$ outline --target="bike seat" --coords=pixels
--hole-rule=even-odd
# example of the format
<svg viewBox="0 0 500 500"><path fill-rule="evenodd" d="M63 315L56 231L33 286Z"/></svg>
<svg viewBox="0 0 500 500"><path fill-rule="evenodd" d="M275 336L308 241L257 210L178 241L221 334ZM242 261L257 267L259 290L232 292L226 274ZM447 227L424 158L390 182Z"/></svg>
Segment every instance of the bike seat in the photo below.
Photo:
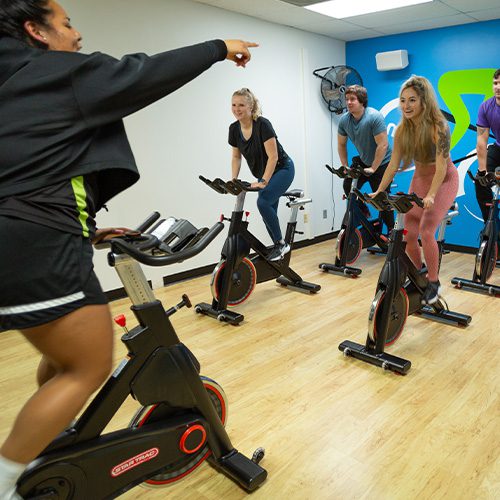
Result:
<svg viewBox="0 0 500 500"><path fill-rule="evenodd" d="M304 194L304 191L299 189L294 189L284 193L282 196L286 196L287 197L292 201L293 201L298 198L303 198Z"/></svg>

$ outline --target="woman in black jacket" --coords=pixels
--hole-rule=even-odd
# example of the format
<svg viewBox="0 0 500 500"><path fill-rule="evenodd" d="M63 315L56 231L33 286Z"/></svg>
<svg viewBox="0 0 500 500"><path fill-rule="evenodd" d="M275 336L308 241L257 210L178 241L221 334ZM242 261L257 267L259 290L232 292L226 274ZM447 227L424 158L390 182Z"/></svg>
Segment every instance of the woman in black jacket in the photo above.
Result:
<svg viewBox="0 0 500 500"><path fill-rule="evenodd" d="M54 0L0 0L0 330L17 329L42 353L42 359L37 374L39 389L23 407L0 451L0 498L15 498L15 482L27 463L37 456L59 432L67 426L109 374L112 360L112 324L106 298L93 271L91 243L124 229L95 230L94 214L112 197L138 180L139 176L121 119L169 94L199 75L218 61L228 59L243 67L250 59L249 48L257 44L235 40L215 40L155 55L133 54L118 60L101 53L79 54L81 37L62 7Z"/></svg>

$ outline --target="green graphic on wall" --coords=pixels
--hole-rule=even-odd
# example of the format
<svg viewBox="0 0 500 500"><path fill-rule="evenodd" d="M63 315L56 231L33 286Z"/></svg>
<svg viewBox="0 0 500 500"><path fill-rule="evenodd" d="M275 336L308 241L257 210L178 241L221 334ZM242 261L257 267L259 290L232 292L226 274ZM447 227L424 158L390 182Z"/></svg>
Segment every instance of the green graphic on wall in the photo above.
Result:
<svg viewBox="0 0 500 500"><path fill-rule="evenodd" d="M439 80L438 85L438 90L441 97L451 113L454 117L455 125L451 138L451 150L459 142L466 132L471 124L475 124L477 114L477 110L475 110L476 115L471 118L468 110L461 96L464 94L472 94L483 95L485 100L493 96L492 83L492 78L496 68L482 68L478 69L451 71L443 74Z"/></svg>

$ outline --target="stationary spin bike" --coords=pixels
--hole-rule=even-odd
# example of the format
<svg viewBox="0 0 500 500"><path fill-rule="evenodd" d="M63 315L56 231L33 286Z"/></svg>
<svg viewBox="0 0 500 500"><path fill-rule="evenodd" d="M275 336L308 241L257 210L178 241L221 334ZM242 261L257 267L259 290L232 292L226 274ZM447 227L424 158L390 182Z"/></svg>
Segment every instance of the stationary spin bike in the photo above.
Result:
<svg viewBox="0 0 500 500"><path fill-rule="evenodd" d="M211 280L212 304L200 303L195 306L195 311L234 325L238 324L245 319L243 315L227 309L228 306L235 306L247 300L256 284L274 279L283 286L310 294L317 293L321 287L317 284L306 282L289 267L291 251L278 261L266 260L270 250L248 230L248 220L244 220L244 204L246 193L259 191L259 189L250 187L250 183L235 179L227 181L217 178L212 181L200 175L200 179L217 192L221 194L230 194L237 197L230 220L221 216L221 220L228 220L230 224L228 234L221 253L221 259L213 271ZM287 205L292 211L286 230L285 242L292 247L296 230L298 209L304 210L304 205L313 200L303 198L303 191L297 189L283 193L288 199ZM256 252L255 256L249 256L251 250Z"/></svg>
<svg viewBox="0 0 500 500"><path fill-rule="evenodd" d="M472 291L476 291L495 296L500 296L500 285L494 285L487 282L492 275L498 260L498 237L500 229L498 225L500 194L500 167L496 167L495 172L488 172L481 180L494 189L493 199L490 208L488 218L481 233L481 240L476 254L472 280L456 277L451 280L452 284L457 288ZM473 175L468 171L469 176L476 181Z"/></svg>
<svg viewBox="0 0 500 500"><path fill-rule="evenodd" d="M333 174L342 179L352 178L351 190L347 199L347 205L340 231L337 238L334 264L324 263L319 264L319 268L327 272L355 278L363 272L360 268L350 267L358 258L362 248L368 248L369 253L387 253L388 240L382 233L382 223L381 219L369 220L362 212L354 191L357 187L358 180L364 173L363 167L358 164L354 164L349 168L342 166L336 169L328 165L324 166Z"/></svg>
<svg viewBox="0 0 500 500"><path fill-rule="evenodd" d="M197 229L187 221L171 218L160 221L151 228L161 215L156 213L138 228L143 234L137 237L117 237L102 246L112 246L107 259L117 272L133 304L132 309L139 324L121 337L128 350L128 356L122 361L79 419L53 441L26 469L18 481L17 491L25 499L81 500L114 498L140 483L151 486L167 485L179 480L193 471L205 460L249 491L255 490L266 478L267 472L257 464L264 455L263 449L257 449L252 461L234 448L224 428L228 413L227 401L223 390L215 381L199 375L200 365L190 350L180 342L169 318L183 306L192 307L186 294L180 303L166 311L155 297L138 262L153 266L162 266L182 261L196 255L208 245L224 227L219 221L210 229ZM102 433L129 394L142 405L126 428L112 432Z"/></svg>
<svg viewBox="0 0 500 500"><path fill-rule="evenodd" d="M375 295L370 308L368 323L368 333L365 345L346 340L339 345L339 350L346 355L401 374L406 374L411 366L411 362L384 352L385 347L394 343L401 335L408 315L414 314L456 326L466 327L471 321L470 316L450 311L442 299L431 305L422 305L421 301L428 282L425 268L417 269L405 252L406 244L403 240L404 230L404 216L415 204L423 208L423 201L415 194L400 194L392 195L382 192L371 198L356 190L356 195L379 210L393 210L397 212L397 217L395 227L390 236L386 260L380 274ZM455 208L443 220L439 229L439 246L441 255L444 242L444 227L458 212Z"/></svg>

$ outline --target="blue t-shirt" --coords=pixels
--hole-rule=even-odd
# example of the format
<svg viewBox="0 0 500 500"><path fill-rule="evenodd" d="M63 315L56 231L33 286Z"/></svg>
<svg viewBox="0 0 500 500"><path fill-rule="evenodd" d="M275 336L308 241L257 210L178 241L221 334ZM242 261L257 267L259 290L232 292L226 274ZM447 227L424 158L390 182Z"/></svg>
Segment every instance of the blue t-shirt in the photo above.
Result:
<svg viewBox="0 0 500 500"><path fill-rule="evenodd" d="M496 98L492 97L482 103L479 109L477 121L477 126L483 128L489 128L495 137L496 141L495 140L496 145L500 146L500 106L496 102Z"/></svg>
<svg viewBox="0 0 500 500"><path fill-rule="evenodd" d="M380 112L373 108L367 107L359 121L355 119L351 113L347 112L340 118L338 129L338 134L349 138L355 146L362 161L366 165L372 166L377 146L374 136L386 131L386 127L383 116ZM387 150L381 165L387 164L390 160L392 151L389 144Z"/></svg>

